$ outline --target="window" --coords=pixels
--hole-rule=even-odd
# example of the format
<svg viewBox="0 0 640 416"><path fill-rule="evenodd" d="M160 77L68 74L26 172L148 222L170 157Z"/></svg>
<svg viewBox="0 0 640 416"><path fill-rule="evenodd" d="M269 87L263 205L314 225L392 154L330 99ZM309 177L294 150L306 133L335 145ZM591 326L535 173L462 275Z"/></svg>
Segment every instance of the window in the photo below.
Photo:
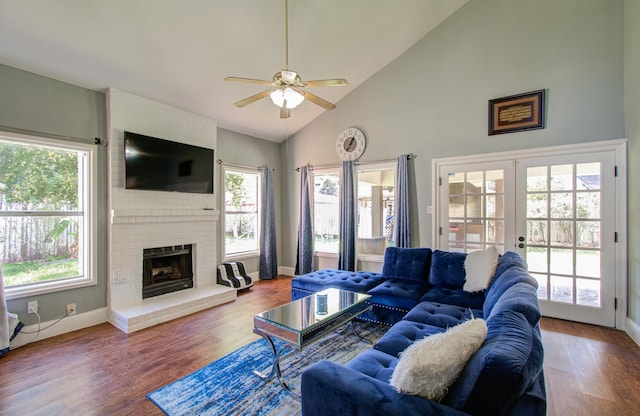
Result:
<svg viewBox="0 0 640 416"><path fill-rule="evenodd" d="M333 253L338 253L339 245L339 189L340 167L328 170L314 170L313 175L313 202L314 210L313 214L314 222L314 243L316 252Z"/></svg>
<svg viewBox="0 0 640 416"><path fill-rule="evenodd" d="M393 245L393 231L395 203L394 199L395 183L395 163L390 163L372 165L359 165L358 170L358 186L357 190L358 196L358 254L366 254L383 255L387 246Z"/></svg>
<svg viewBox="0 0 640 416"><path fill-rule="evenodd" d="M224 185L225 189L224 198L224 242L225 258L237 257L257 254L259 249L259 211L260 179L258 170L230 168L224 168Z"/></svg>
<svg viewBox="0 0 640 416"><path fill-rule="evenodd" d="M9 299L89 285L96 283L94 264L95 208L94 174L96 153L95 146L87 144L62 143L44 139L4 133L0 138L0 256L6 295Z"/></svg>

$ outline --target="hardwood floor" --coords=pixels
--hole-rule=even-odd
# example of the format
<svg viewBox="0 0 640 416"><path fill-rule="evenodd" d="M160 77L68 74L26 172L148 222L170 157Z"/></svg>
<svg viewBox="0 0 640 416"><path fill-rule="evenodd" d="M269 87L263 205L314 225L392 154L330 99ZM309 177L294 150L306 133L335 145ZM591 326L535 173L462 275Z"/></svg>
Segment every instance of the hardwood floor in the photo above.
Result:
<svg viewBox="0 0 640 416"><path fill-rule="evenodd" d="M252 333L252 318L254 314L290 301L290 278L281 276L272 281L258 281L249 292L241 293L236 301L127 335L109 324L103 324L33 343L15 350L0 360L0 415L163 415L161 411L146 398L146 394L202 367L258 337ZM545 372L549 415L640 415L640 348L621 331L545 318L542 323L545 352Z"/></svg>

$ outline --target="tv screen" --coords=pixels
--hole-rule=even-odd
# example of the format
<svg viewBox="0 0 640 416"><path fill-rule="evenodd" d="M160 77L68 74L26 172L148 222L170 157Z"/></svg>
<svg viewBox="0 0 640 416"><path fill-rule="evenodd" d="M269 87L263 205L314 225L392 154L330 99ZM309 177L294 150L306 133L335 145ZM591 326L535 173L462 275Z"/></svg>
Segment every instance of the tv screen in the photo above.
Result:
<svg viewBox="0 0 640 416"><path fill-rule="evenodd" d="M125 164L125 188L130 189L213 194L214 150L125 131L124 136Z"/></svg>

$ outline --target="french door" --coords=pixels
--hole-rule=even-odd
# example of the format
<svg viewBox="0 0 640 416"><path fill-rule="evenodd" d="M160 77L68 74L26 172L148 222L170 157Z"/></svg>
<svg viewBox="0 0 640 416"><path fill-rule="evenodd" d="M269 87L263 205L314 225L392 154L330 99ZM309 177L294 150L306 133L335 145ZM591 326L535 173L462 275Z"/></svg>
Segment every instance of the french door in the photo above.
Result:
<svg viewBox="0 0 640 416"><path fill-rule="evenodd" d="M493 245L501 252L516 251L526 260L531 274L538 282L538 298L544 315L558 318L607 326L616 326L616 280L616 152L611 150L587 153L567 153L555 156L526 157L477 163L439 164L438 171L439 181L438 232L437 247L452 251L469 252Z"/></svg>

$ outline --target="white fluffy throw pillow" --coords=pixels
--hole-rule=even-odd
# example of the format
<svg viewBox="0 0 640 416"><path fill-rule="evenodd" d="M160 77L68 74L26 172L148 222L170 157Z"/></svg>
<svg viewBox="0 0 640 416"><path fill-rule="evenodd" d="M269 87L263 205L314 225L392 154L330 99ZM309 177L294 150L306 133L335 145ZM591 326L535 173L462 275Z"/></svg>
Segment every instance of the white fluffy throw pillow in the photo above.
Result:
<svg viewBox="0 0 640 416"><path fill-rule="evenodd" d="M486 249L469 253L465 259L464 266L466 274L466 279L462 290L470 292L475 292L485 290L488 286L495 273L498 262L499 256L498 250L495 246L491 246Z"/></svg>
<svg viewBox="0 0 640 416"><path fill-rule="evenodd" d="M486 338L487 328L485 321L479 318L470 320L449 329L445 333L434 334L415 342L400 354L400 358L391 378L390 384L396 388L399 392L424 397L430 400L439 401L446 395L449 387L457 378L464 368L471 357L480 347Z"/></svg>

